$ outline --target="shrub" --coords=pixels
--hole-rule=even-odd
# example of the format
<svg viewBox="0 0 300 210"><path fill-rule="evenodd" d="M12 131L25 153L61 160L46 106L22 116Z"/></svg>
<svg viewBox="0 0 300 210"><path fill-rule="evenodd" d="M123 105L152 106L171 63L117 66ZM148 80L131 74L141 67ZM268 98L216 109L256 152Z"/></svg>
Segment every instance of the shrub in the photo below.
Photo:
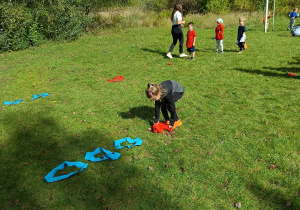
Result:
<svg viewBox="0 0 300 210"><path fill-rule="evenodd" d="M227 0L210 0L207 4L207 6L206 4L207 10L208 12L219 13L225 13L229 11L230 5L229 1Z"/></svg>
<svg viewBox="0 0 300 210"><path fill-rule="evenodd" d="M160 11L167 8L168 4L168 0L143 0L145 1L141 1L141 6L144 8L152 10Z"/></svg>
<svg viewBox="0 0 300 210"><path fill-rule="evenodd" d="M30 40L28 36L30 27L32 16L28 10L21 6L16 6L12 7L9 3L5 3L0 6L0 28L1 32L0 37L0 51L13 50L17 50L24 49L30 46Z"/></svg>

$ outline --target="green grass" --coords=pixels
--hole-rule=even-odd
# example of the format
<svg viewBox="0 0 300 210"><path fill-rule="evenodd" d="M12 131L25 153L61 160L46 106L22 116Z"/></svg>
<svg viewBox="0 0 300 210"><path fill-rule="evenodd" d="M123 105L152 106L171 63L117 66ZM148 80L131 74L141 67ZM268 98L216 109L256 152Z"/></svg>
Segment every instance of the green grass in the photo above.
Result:
<svg viewBox="0 0 300 210"><path fill-rule="evenodd" d="M0 143L0 208L5 209L156 209L233 209L236 202L242 202L242 209L300 209L299 163L300 81L299 38L293 37L285 30L288 24L287 20L278 20L275 31L264 34L262 25L246 25L248 49L241 55L237 54L236 37L238 26L225 29L224 54L215 54L214 30L197 28L196 61L177 58L178 46L173 50L174 60L164 58L172 41L170 28L161 28L109 31L97 36L87 35L76 41L65 43L48 43L39 47L17 52L5 53L0 56L0 90L1 102L24 99L19 105L0 107ZM147 132L154 117L154 104L145 97L144 91L148 82L158 83L169 79L176 80L184 86L186 93L176 105L178 114L184 124L171 135ZM64 161L84 161L84 154L98 147L120 152L121 156L118 160L95 163L90 162L86 170L60 182L48 183L42 177ZM144 140L142 146L129 149L115 150L113 141L127 136ZM124 81L117 83L110 83L106 80L122 74ZM33 94L46 93L51 96L31 101ZM288 76L289 72L297 73L295 77ZM270 170L272 164L276 165L276 169ZM152 171L147 170L149 166L154 167Z"/></svg>

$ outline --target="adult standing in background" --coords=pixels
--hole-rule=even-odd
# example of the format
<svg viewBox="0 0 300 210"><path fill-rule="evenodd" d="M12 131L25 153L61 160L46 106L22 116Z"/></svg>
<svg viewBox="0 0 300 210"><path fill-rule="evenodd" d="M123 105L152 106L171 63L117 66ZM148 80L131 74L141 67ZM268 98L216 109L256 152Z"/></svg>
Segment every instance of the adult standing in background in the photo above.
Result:
<svg viewBox="0 0 300 210"><path fill-rule="evenodd" d="M173 48L176 46L178 39L179 41L179 49L180 57L186 57L187 55L183 53L183 49L184 37L182 30L183 24L185 24L185 21L182 21L182 4L178 3L177 2L174 6L174 8L172 14L171 13L172 28L171 32L173 37L173 42L170 47L169 51L166 56L171 59L173 58L172 55Z"/></svg>

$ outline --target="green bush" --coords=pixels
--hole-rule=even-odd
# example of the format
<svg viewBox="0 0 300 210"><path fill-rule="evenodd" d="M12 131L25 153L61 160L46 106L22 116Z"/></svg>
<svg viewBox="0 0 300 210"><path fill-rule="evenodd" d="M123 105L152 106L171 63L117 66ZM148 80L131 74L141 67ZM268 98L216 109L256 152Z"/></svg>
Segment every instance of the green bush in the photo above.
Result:
<svg viewBox="0 0 300 210"><path fill-rule="evenodd" d="M85 24L86 20L86 17L81 13L79 9L74 6L68 5L58 5L58 6L51 8L50 9L49 13L47 13L48 17L48 22L46 27L48 27L47 31L46 32L46 36L54 40L62 40L64 39L69 40L69 39L73 40L79 37L84 31Z"/></svg>
<svg viewBox="0 0 300 210"><path fill-rule="evenodd" d="M0 6L0 28L1 32L0 37L0 51L14 50L18 50L28 48L30 45L30 40L28 35L30 29L30 25L32 22L32 16L28 10L21 6L12 6L9 4L5 3Z"/></svg>
<svg viewBox="0 0 300 210"><path fill-rule="evenodd" d="M206 4L207 10L208 12L219 13L224 13L228 12L230 8L230 4L228 0L210 0L207 4L207 6Z"/></svg>
<svg viewBox="0 0 300 210"><path fill-rule="evenodd" d="M168 0L144 0L142 1L141 2L141 6L144 8L152 10L160 11L167 8L168 4Z"/></svg>

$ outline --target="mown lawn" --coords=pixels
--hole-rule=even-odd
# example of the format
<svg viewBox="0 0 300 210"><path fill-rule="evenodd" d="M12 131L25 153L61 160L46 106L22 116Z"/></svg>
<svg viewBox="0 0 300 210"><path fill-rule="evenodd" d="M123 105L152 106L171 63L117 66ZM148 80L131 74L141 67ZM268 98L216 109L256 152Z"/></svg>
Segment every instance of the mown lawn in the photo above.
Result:
<svg viewBox="0 0 300 210"><path fill-rule="evenodd" d="M299 150L300 124L300 56L300 38L292 37L286 29L288 21L282 20L277 23L275 31L264 34L261 25L246 25L248 49L242 54L237 54L236 38L237 28L225 28L224 54L215 54L214 30L197 28L196 61L178 58L178 46L174 50L174 60L164 58L172 39L169 28L111 30L99 35L87 35L74 42L58 43L48 43L39 47L17 52L3 53L0 57L0 95L1 101L0 120L0 209L194 209L234 209L235 202L241 202L243 209L300 209L300 154ZM177 104L177 112L183 123L174 133L156 134L148 131L154 116L154 104L145 97L144 91L148 82L158 83L169 79L176 80L184 86L186 93ZM52 183L45 182L44 176L64 161L81 161L89 164L87 169L67 179ZM84 160L85 153L99 147L122 153L118 160L108 160L96 163ZM113 146L114 140L127 137L143 139L143 144L139 147L118 150ZM113 83L106 81L118 75L124 76L123 82ZM19 105L4 106L2 102L23 99ZM33 94L50 93L48 97L32 100ZM294 77L288 76L289 72L296 73ZM64 173L71 172L67 168Z"/></svg>

